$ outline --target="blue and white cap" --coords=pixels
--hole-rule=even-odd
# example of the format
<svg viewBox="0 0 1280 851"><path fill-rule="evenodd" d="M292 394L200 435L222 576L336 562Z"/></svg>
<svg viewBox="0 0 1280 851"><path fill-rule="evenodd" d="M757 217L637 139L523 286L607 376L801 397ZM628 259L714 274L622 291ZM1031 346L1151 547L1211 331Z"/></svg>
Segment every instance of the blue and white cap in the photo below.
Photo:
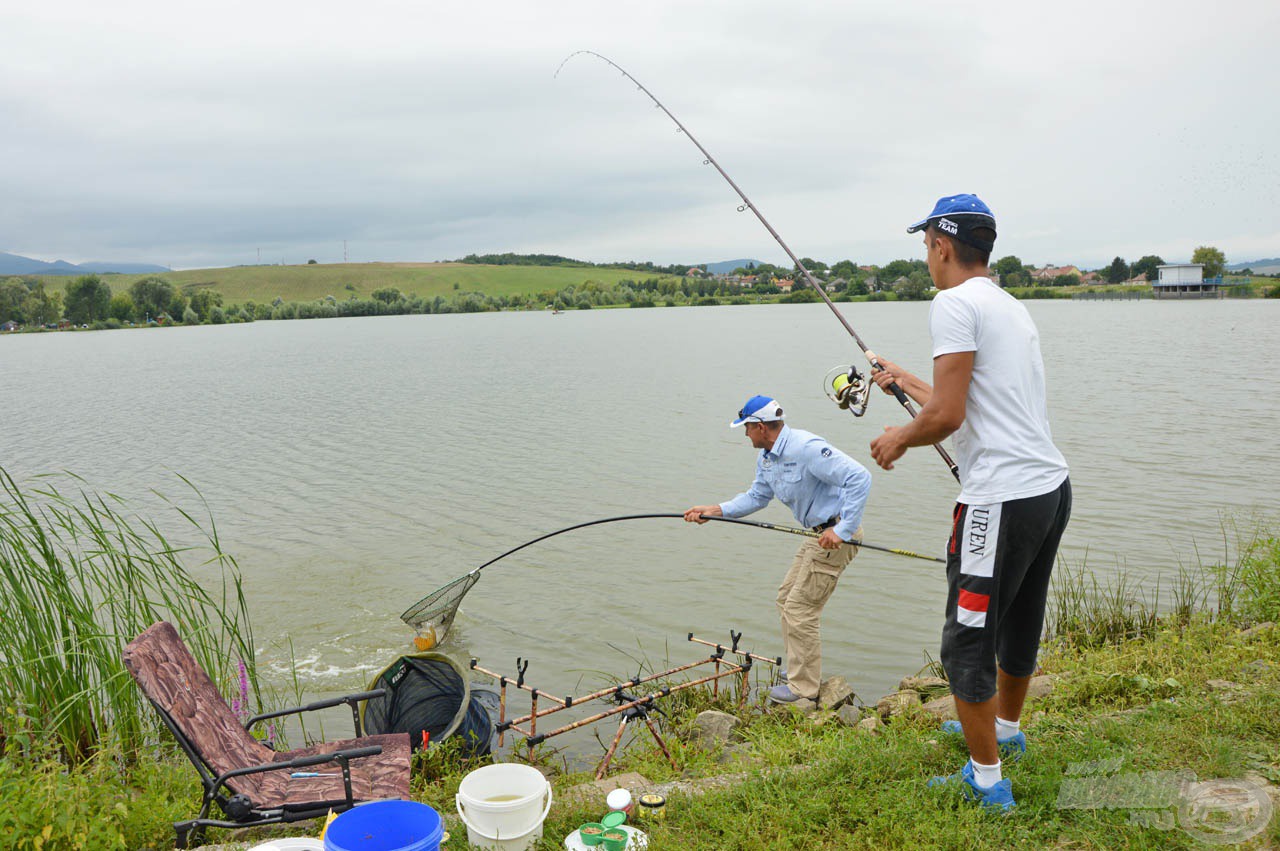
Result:
<svg viewBox="0 0 1280 851"><path fill-rule="evenodd" d="M993 250L994 240L983 240L971 232L976 228L988 228L995 233L996 225L993 213L987 205L973 193L941 197L929 215L907 228L907 233L914 233L924 229L930 225L968 245L986 251Z"/></svg>
<svg viewBox="0 0 1280 851"><path fill-rule="evenodd" d="M783 410L775 399L765 396L757 395L748 399L738 413L738 418L729 424L730 428L741 426L748 422L771 422L783 420Z"/></svg>

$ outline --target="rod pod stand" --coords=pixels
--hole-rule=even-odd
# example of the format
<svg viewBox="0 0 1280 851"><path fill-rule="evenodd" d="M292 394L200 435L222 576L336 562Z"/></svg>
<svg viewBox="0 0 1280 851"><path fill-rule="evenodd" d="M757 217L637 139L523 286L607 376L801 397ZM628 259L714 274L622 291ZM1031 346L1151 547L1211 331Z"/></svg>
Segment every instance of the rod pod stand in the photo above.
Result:
<svg viewBox="0 0 1280 851"><path fill-rule="evenodd" d="M500 673L483 668L472 657L469 668L498 680L500 691L498 731L498 745L502 745L506 731L512 730L525 736L529 760L533 760L535 747L550 738L621 713L618 733L597 771L597 778L603 778L627 723L634 718L641 718L674 768L679 767L649 715L649 710L658 708L656 702L678 691L710 683L718 696L718 682L723 678L741 676L738 704L745 703L749 690L749 676L754 660L780 665L780 658L761 657L736 649L743 633L730 631L733 646L729 647L697 638L690 632L688 641L715 648L717 652L703 659L630 680L586 695L557 697ZM547 732L537 732L537 720L587 701L600 698L613 698L619 701L618 705ZM662 687L646 695L636 697L622 690L709 664L715 665L715 672L688 681ZM519 717L508 718L506 692L508 684L530 693L530 712ZM518 659L521 680L529 660ZM544 697L554 705L539 709L538 698ZM741 661L724 660L725 653L740 657Z"/></svg>

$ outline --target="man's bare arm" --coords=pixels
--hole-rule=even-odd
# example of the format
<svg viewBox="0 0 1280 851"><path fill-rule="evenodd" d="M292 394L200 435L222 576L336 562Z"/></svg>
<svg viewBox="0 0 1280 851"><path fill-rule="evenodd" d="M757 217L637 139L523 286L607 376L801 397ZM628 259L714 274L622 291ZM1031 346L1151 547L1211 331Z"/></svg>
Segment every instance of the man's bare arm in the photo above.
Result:
<svg viewBox="0 0 1280 851"><path fill-rule="evenodd" d="M879 371L873 370L871 376L886 394L892 395L889 385L896 381L901 389L913 400L918 404L922 406L927 404L932 394L932 387L917 376L893 362L877 355L877 361L885 368Z"/></svg>
<svg viewBox="0 0 1280 851"><path fill-rule="evenodd" d="M967 393L972 375L974 352L959 352L938 356L934 361L934 383L930 394L916 418L906 425L899 427L886 427L885 432L871 443L871 453L876 462L884 469L893 469L893 463L911 447L932 445L943 441L958 429L965 419Z"/></svg>

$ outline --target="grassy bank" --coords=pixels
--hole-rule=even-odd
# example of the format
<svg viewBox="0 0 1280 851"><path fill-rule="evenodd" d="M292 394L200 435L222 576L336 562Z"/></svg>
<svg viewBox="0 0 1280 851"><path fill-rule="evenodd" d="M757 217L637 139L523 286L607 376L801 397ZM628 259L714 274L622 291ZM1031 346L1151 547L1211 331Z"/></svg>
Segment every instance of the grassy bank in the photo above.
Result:
<svg viewBox="0 0 1280 851"><path fill-rule="evenodd" d="M1280 540L1266 536L1249 544L1234 564L1178 574L1156 616L1156 597L1145 598L1122 580L1101 588L1068 571L1057 591L1054 620L1061 631L1047 641L1040 664L1057 682L1051 694L1030 704L1023 723L1031 745L1025 759L1005 766L1020 806L1008 817L988 815L953 793L926 787L927 777L955 772L968 756L959 740L938 734L938 719L921 710L910 711L874 732L848 728L827 714L805 716L784 710L746 712L745 752L747 779L730 790L670 800L667 821L652 831L651 848L801 849L806 848L1202 848L1196 834L1230 840L1234 826L1213 815L1178 807L1170 783L1242 778L1261 787L1280 783L1280 629L1265 624L1280 618ZM658 783L676 776L660 754L643 748L627 756L624 765ZM561 813L548 832L558 838L599 811L598 804ZM700 772L725 771L692 748L677 756ZM1248 847L1268 846L1280 838L1280 819L1275 819Z"/></svg>
<svg viewBox="0 0 1280 851"><path fill-rule="evenodd" d="M594 281L611 286L621 281L660 276L623 269L563 266L493 266L457 263L353 263L288 266L251 266L166 272L160 275L188 294L206 288L222 294L225 304L270 303L275 299L298 302L322 300L328 295L343 301L352 296L367 297L376 290L394 288L409 296L426 298L449 297L455 292L476 292L497 297L553 291ZM146 275L111 275L102 277L116 293L124 292ZM61 290L68 279L43 275L46 288Z"/></svg>
<svg viewBox="0 0 1280 851"><path fill-rule="evenodd" d="M927 847L954 848L1150 848L1193 847L1199 844L1186 833L1135 824L1129 808L1061 809L1064 780L1105 760L1114 775L1187 770L1203 779L1243 777L1257 771L1274 782L1280 779L1274 744L1280 736L1280 645L1275 630L1250 638L1231 625L1200 622L1125 646L1108 645L1087 650L1060 647L1045 656L1044 670L1062 676L1055 694L1033 707L1025 729L1031 742L1028 757L1007 769L1020 805L1010 817L990 816L951 793L925 787L928 776L955 772L967 757L960 742L938 735L936 719L922 713L902 718L873 734L793 716L772 715L754 722L746 737L759 763L748 781L731 791L672 801L668 821L654 832L653 848L728 848L759 849ZM551 834L562 835L599 808L585 808L559 818ZM1215 678L1243 682L1230 704L1207 684ZM663 764L651 759L644 768L660 776ZM1259 659L1269 663L1265 669L1248 668ZM1280 836L1272 824L1270 838Z"/></svg>
<svg viewBox="0 0 1280 851"><path fill-rule="evenodd" d="M1031 745L1025 759L1006 766L1019 806L1005 818L987 814L948 791L926 788L929 776L954 772L966 759L961 743L939 734L937 718L913 709L873 731L846 726L831 713L802 714L751 702L743 709L695 691L680 692L666 706L672 717L660 720L681 769L676 772L642 735L615 760L613 772L640 771L654 784L735 772L740 775L729 787L698 794L670 793L665 822L651 828L651 849L956 848L1189 848L1202 846L1192 832L1232 827L1178 803L1169 783L1238 778L1260 785L1280 783L1280 629L1257 623L1280 618L1280 540L1266 536L1251 544L1231 566L1181 574L1179 599L1195 606L1168 605L1160 618L1124 584L1093 589L1068 575L1059 587L1054 622L1061 631L1046 642L1041 668L1057 680L1051 694L1030 703L1023 724ZM171 840L169 822L193 813L197 789L193 774L161 736L144 754L107 747L71 767L51 749L8 747L0 763L0 836L17 837L8 848L164 848ZM447 743L417 758L413 796L448 814L460 779L479 763L461 764ZM704 751L691 732L694 713L709 707L734 712L742 719L741 737L727 765L719 748ZM555 805L539 849L550 851L576 826L601 814L600 799ZM543 764L553 772L558 795L590 777L554 771L565 763L546 750ZM1247 848L1280 841L1280 819L1275 819ZM283 830L284 835L316 834L314 822ZM215 830L210 842L247 839ZM465 848L462 830L446 847Z"/></svg>

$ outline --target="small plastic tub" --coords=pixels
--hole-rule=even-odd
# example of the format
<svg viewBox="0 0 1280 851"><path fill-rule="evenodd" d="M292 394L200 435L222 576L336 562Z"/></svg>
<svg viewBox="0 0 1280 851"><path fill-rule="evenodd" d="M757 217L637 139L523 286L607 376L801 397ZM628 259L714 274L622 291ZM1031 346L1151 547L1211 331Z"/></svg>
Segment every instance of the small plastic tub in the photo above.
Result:
<svg viewBox="0 0 1280 851"><path fill-rule="evenodd" d="M603 836L603 840L600 846L607 851L624 851L629 841L629 834L624 830L619 827L607 829Z"/></svg>
<svg viewBox="0 0 1280 851"><path fill-rule="evenodd" d="M600 845L603 840L603 835L606 829L601 823L589 822L581 825L578 830L581 841L585 845L594 847Z"/></svg>
<svg viewBox="0 0 1280 851"><path fill-rule="evenodd" d="M659 793L649 792L640 795L638 800L640 817L647 821L658 821L665 817L666 798Z"/></svg>
<svg viewBox="0 0 1280 851"><path fill-rule="evenodd" d="M629 815L633 812L633 799L631 793L626 788L618 788L609 792L606 798L606 804L611 811L618 811L623 812Z"/></svg>

